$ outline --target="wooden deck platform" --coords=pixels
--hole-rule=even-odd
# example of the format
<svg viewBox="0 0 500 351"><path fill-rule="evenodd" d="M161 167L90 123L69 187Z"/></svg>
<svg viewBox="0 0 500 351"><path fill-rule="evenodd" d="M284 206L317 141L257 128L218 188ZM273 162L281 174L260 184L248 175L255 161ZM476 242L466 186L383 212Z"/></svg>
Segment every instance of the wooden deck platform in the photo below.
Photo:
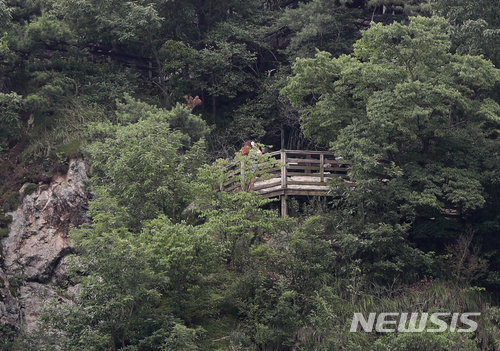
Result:
<svg viewBox="0 0 500 351"><path fill-rule="evenodd" d="M280 197L281 201L281 212L284 217L286 214L286 201L288 196L298 196L302 195L311 196L332 196L327 180L334 177L341 178L352 186L356 186L354 182L350 180L347 174L347 170L351 163L343 160L335 160L335 156L333 152L298 150L281 150L268 154L274 159L275 167L268 168L261 178L254 178L251 189L266 198L276 197ZM239 169L235 168L232 174L232 178L224 184L226 191L234 191L240 187L238 180L243 176L243 163Z"/></svg>

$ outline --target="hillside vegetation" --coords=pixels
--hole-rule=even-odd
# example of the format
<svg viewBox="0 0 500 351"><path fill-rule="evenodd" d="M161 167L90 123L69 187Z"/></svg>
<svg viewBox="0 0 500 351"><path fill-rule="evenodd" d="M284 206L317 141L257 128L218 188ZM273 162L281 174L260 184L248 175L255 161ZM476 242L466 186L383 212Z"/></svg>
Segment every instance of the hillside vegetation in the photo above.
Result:
<svg viewBox="0 0 500 351"><path fill-rule="evenodd" d="M8 234L9 213L20 205L19 189L24 185L25 196L67 169L70 159L83 158L90 167L86 190L90 198L90 223L70 231L75 251L65 280L57 292L74 303L47 302L40 329L27 333L0 326L0 350L71 350L185 351L204 350L293 351L500 350L500 185L500 6L488 0L165 0L0 0L0 238ZM247 139L272 149L330 150L355 164L348 172L357 185L353 188L340 181L331 182L333 197L288 199L289 217L280 218L276 201L261 198L252 191L223 192L220 185L229 177L229 164L241 156L235 154ZM433 312L452 313L481 312L476 332L412 333L349 332L354 313L372 312ZM256 174L270 166L268 154L259 157ZM69 296L67 287L81 283L81 295Z"/></svg>

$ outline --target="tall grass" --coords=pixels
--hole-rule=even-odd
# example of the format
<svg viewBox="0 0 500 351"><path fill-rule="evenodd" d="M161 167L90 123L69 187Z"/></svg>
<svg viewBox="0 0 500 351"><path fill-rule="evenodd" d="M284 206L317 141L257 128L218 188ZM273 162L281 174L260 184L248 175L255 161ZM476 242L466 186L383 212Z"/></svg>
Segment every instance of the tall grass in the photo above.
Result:
<svg viewBox="0 0 500 351"><path fill-rule="evenodd" d="M21 157L22 161L42 157L49 157L53 155L57 148L76 140L84 140L85 125L92 122L99 122L114 118L114 113L102 106L96 104L86 105L85 102L75 97L62 107L55 111L53 115L47 115L41 114L36 116L34 129L29 132L29 145L23 153ZM73 150L67 151L72 153Z"/></svg>

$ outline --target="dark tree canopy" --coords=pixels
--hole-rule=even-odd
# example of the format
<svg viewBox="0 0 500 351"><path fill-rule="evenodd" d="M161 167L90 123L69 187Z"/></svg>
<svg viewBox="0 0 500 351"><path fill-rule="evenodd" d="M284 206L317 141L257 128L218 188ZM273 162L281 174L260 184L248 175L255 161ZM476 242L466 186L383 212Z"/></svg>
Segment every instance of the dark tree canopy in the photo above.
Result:
<svg viewBox="0 0 500 351"><path fill-rule="evenodd" d="M498 143L500 132L499 55L500 7L492 0L181 0L108 1L100 0L0 0L0 239L8 235L9 211L15 211L20 203L19 188L48 182L73 159L82 158L88 163L90 180L83 185L90 199L89 222L68 234L74 247L65 278L51 281L60 299L46 303L40 328L27 334L0 323L0 351L49 350L289 351L360 350L494 350L498 345L500 309L496 296L500 288L500 155ZM276 200L263 198L253 190L254 180L281 166L268 154L259 155L252 161L237 152L246 140L255 140L261 148L329 150L353 164L347 175L353 182L331 179L328 197L291 197L287 200L290 217L280 218ZM353 313L432 312L482 312L476 333L349 333ZM8 277L12 291L23 284L23 274ZM222 191L236 173L240 182L233 192Z"/></svg>

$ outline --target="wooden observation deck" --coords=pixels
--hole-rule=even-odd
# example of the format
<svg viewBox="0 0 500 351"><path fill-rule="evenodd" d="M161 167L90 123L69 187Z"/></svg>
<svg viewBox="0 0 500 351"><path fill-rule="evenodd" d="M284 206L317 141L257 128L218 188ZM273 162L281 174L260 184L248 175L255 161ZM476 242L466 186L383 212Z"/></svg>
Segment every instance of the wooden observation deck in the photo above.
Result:
<svg viewBox="0 0 500 351"><path fill-rule="evenodd" d="M275 160L275 167L267 169L263 177L254 179L252 184L251 189L265 198L280 197L281 203L281 213L284 217L287 213L286 201L288 196L334 196L329 191L329 187L327 180L334 177L341 178L355 187L355 184L349 180L347 173L347 169L352 163L341 160L335 160L335 156L333 152L317 151L293 150L282 150L269 153ZM225 191L233 191L240 188L241 184L241 179L244 179L244 168L242 163L241 167L235 167L230 178L224 185Z"/></svg>

